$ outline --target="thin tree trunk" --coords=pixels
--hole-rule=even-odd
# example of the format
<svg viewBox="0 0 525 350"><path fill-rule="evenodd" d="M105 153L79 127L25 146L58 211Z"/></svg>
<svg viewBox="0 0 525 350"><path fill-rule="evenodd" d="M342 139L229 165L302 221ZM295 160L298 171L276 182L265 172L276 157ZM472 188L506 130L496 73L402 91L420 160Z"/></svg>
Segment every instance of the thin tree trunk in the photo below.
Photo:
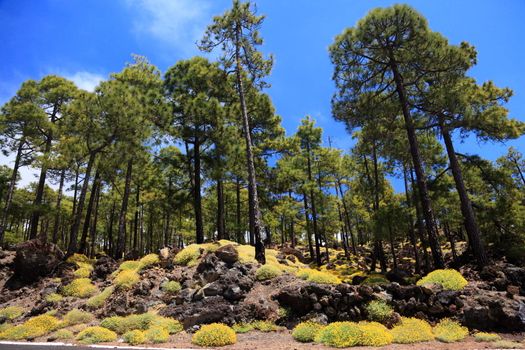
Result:
<svg viewBox="0 0 525 350"><path fill-rule="evenodd" d="M237 175L236 180L236 230L237 242L241 244L244 244L245 239L244 238L244 234L242 233L241 222L241 214L240 185L240 179Z"/></svg>
<svg viewBox="0 0 525 350"><path fill-rule="evenodd" d="M100 183L97 186L96 193L96 197L94 205L94 215L93 222L91 226L90 238L91 242L90 256L92 259L95 255L95 250L97 234L98 215L99 211L99 204L101 188Z"/></svg>
<svg viewBox="0 0 525 350"><path fill-rule="evenodd" d="M113 230L114 218L116 203L117 202L113 201L110 213L109 221L108 236L108 251L110 252L110 256L114 257L115 256L114 251Z"/></svg>
<svg viewBox="0 0 525 350"><path fill-rule="evenodd" d="M133 163L132 159L128 160L126 173L124 193L123 195L122 204L119 217L119 226L117 246L115 257L119 259L123 257L125 251L126 237L126 218L127 210L129 199L131 183L132 173L132 167Z"/></svg>
<svg viewBox="0 0 525 350"><path fill-rule="evenodd" d="M70 239L66 256L67 257L77 252L77 238L82 218L83 208L88 188L89 181L91 172L95 161L96 153L92 152L90 154L82 187L79 199L76 208L75 216L71 230L70 235Z"/></svg>
<svg viewBox="0 0 525 350"><path fill-rule="evenodd" d="M139 237L138 237L139 217L140 196L140 187L137 183L136 190L136 197L135 204L136 204L134 220L134 229L133 246L133 250L138 251L138 241Z"/></svg>
<svg viewBox="0 0 525 350"><path fill-rule="evenodd" d="M396 89L404 118L405 126L407 132L407 136L413 161L413 165L416 173L416 178L426 227L435 268L444 268L444 263L435 222L425 174L420 153L413 119L410 112L404 84L403 79L398 70L397 64L391 52L391 58L390 65L396 85Z"/></svg>
<svg viewBox="0 0 525 350"><path fill-rule="evenodd" d="M443 117L439 117L440 130L442 134L446 148L453 176L460 201L460 207L464 220L464 224L467 234L470 246L477 261L478 266L481 268L488 264L488 259L482 242L480 233L470 199L469 199L462 175L461 169L455 153L449 129L445 126Z"/></svg>
<svg viewBox="0 0 525 350"><path fill-rule="evenodd" d="M395 248L394 240L392 231L391 222L389 222L388 227L389 233L389 237L391 252L393 260L393 268L396 269L397 269L397 259L396 255Z"/></svg>
<svg viewBox="0 0 525 350"><path fill-rule="evenodd" d="M222 180L217 180L217 236L217 240L227 239L225 229L225 220L224 201L223 184Z"/></svg>
<svg viewBox="0 0 525 350"><path fill-rule="evenodd" d="M194 157L194 194L193 192L194 200L194 211L195 215L196 235L196 243L200 244L204 243L204 234L203 227L202 208L201 185L201 167L200 150L200 146L199 139L195 138L193 157Z"/></svg>
<svg viewBox="0 0 525 350"><path fill-rule="evenodd" d="M346 221L346 225L348 230L348 233L351 239L352 249L353 255L357 255L355 239L352 231L351 222L346 202L345 197L344 198L345 193L343 192L341 183L339 179L337 179L337 185L336 192L338 187L339 191L339 192L341 196L341 200L343 205L343 213Z"/></svg>
<svg viewBox="0 0 525 350"><path fill-rule="evenodd" d="M322 264L320 250L320 240L317 222L317 213L314 193L313 188L310 188L311 209L313 226L314 236L316 255L316 262L319 267ZM307 161L308 179L311 184L312 181L311 157L310 147L309 143L307 143Z"/></svg>
<svg viewBox="0 0 525 350"><path fill-rule="evenodd" d="M409 238L414 251L415 267L415 273L420 275L421 270L420 261L417 246L417 242L414 227L414 219L411 213L408 216L409 223L408 227L409 231ZM408 208L410 208L411 204L408 187L407 170L405 165L403 162L403 176L405 191L406 199Z"/></svg>
<svg viewBox="0 0 525 350"><path fill-rule="evenodd" d="M415 185L415 181L412 169L410 169L410 175L412 187L412 191L413 203L416 210L416 216L417 228L418 234L422 243L423 248L424 260L425 263L424 268L425 272L429 272L431 269L430 258L428 252L428 243L426 238L424 234L424 229L425 231L423 220L421 213L420 205L417 199L417 190Z"/></svg>
<svg viewBox="0 0 525 350"><path fill-rule="evenodd" d="M58 232L60 224L61 215L60 211L61 207L61 203L63 192L63 188L65 176L65 174L66 168L62 169L60 175L59 186L55 208L56 214L55 212L55 216L52 237L52 241L55 245L56 244L58 240Z"/></svg>
<svg viewBox="0 0 525 350"><path fill-rule="evenodd" d="M10 181L5 204L2 213L2 218L0 224L0 246L2 245L8 220L9 212L12 202L14 192L16 185L18 173L19 168L22 155L23 147L25 143L25 139L19 140L19 145L18 147L14 165Z"/></svg>
<svg viewBox="0 0 525 350"><path fill-rule="evenodd" d="M291 214L293 215L290 218L290 235L291 247L294 248L295 248L296 244L296 239L294 229L294 218L295 214ZM291 189L288 193L289 199L292 200L292 192Z"/></svg>
<svg viewBox="0 0 525 350"><path fill-rule="evenodd" d="M94 205L97 191L100 179L100 174L98 168L95 173L95 177L94 178L86 212L80 243L78 251L82 254L87 254L87 238L90 225Z"/></svg>
<svg viewBox="0 0 525 350"><path fill-rule="evenodd" d="M255 174L255 170L254 157L252 147L251 132L245 99L241 72L242 70L240 54L240 42L241 28L239 22L236 27L236 48L235 52L236 68L236 73L237 87L239 95L243 122L243 128L246 146L246 153L248 172L248 183L249 193L251 193L249 207L252 208L252 212L249 218L255 240L255 258L260 264L265 264L266 260L265 255L265 247L261 240L262 222L261 214L259 204Z"/></svg>
<svg viewBox="0 0 525 350"><path fill-rule="evenodd" d="M313 247L311 237L310 224L309 213L308 215L309 209L308 202L306 192L303 192L303 198L305 217L306 228L306 232L308 243L310 256L312 260L315 258L315 255Z"/></svg>

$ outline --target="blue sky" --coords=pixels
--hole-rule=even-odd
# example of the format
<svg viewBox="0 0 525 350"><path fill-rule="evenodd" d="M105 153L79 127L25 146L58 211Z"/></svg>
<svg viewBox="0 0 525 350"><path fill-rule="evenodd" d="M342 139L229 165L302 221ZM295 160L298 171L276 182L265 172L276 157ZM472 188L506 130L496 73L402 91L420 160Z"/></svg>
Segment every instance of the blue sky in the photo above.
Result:
<svg viewBox="0 0 525 350"><path fill-rule="evenodd" d="M188 58L199 53L194 44L200 37L213 15L220 14L232 4L227 0L40 0L0 0L0 103L7 101L16 91L22 81L30 78L38 79L47 74L60 74L73 80L82 88L90 89L111 72L119 71L134 52L146 56L163 71L180 59ZM335 36L346 27L352 26L372 8L391 5L397 1L347 0L261 0L257 2L258 12L267 15L262 31L265 42L262 50L275 55L275 65L269 80L272 86L268 91L288 133L295 132L301 118L308 114L312 115L323 128L325 140L330 136L335 146L348 149L352 142L343 125L331 119L330 101L334 88L331 78L332 70L327 51ZM426 16L432 29L441 32L453 43L468 41L478 49L478 65L470 72L478 81L493 80L498 86L508 86L514 90L514 96L508 106L511 116L525 121L525 48L523 44L525 1L519 0L435 1L406 1ZM507 147L511 145L524 152L525 142L524 138L504 144L480 144L470 139L457 146L460 152L481 154L485 158L494 159L506 152Z"/></svg>

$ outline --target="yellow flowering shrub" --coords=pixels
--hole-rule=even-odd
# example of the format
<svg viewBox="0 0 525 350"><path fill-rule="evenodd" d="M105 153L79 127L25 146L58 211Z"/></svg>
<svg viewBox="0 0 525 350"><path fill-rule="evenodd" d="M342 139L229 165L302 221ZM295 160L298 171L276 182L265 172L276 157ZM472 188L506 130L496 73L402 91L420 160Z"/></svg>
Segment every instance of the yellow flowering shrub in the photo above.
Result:
<svg viewBox="0 0 525 350"><path fill-rule="evenodd" d="M439 269L431 272L416 283L418 285L432 284L433 283L439 284L446 290L460 290L464 288L469 282L457 271L453 269Z"/></svg>
<svg viewBox="0 0 525 350"><path fill-rule="evenodd" d="M9 307L1 308L0 311L0 317L4 317L9 320L12 320L19 317L24 313L24 309L22 307L16 306L7 306Z"/></svg>
<svg viewBox="0 0 525 350"><path fill-rule="evenodd" d="M0 334L0 339L13 340L21 340L30 339L38 337L43 336L53 331L59 327L60 321L56 317L44 314L44 315L37 316L30 319L24 323L11 328L7 329Z"/></svg>
<svg viewBox="0 0 525 350"><path fill-rule="evenodd" d="M139 260L140 268L144 268L151 265L156 264L160 261L159 256L156 254L153 253L151 254L146 255Z"/></svg>
<svg viewBox="0 0 525 350"><path fill-rule="evenodd" d="M76 338L80 343L89 344L104 342L113 342L117 340L117 334L110 330L103 327L95 326L93 327L88 327L83 330L78 334Z"/></svg>
<svg viewBox="0 0 525 350"><path fill-rule="evenodd" d="M201 254L201 249L199 245L195 244L191 244L186 247L175 255L174 260L175 265L189 266L194 266L196 265Z"/></svg>
<svg viewBox="0 0 525 350"><path fill-rule="evenodd" d="M365 308L367 314L370 321L383 322L389 318L394 312L393 308L384 301L382 300L373 300L368 303Z"/></svg>
<svg viewBox="0 0 525 350"><path fill-rule="evenodd" d="M179 282L175 281L167 281L163 283L162 282L161 289L167 293L169 293L173 294L177 293L181 290L181 286Z"/></svg>
<svg viewBox="0 0 525 350"><path fill-rule="evenodd" d="M359 345L364 346L372 346L376 347L380 346L384 346L392 343L393 337L389 330L383 325L377 322L359 322L358 325L362 333L359 340Z"/></svg>
<svg viewBox="0 0 525 350"><path fill-rule="evenodd" d="M257 270L255 274L256 279L261 281L271 279L281 275L282 271L277 267L272 265L264 265L257 269Z"/></svg>
<svg viewBox="0 0 525 350"><path fill-rule="evenodd" d="M271 332L280 330L281 328L274 323L270 321L265 321L260 320L252 322L252 324L253 328L262 332Z"/></svg>
<svg viewBox="0 0 525 350"><path fill-rule="evenodd" d="M81 263L92 264L93 262L93 261L83 254L74 253L74 254L69 257L68 257L66 261L70 263L77 264L77 266Z"/></svg>
<svg viewBox="0 0 525 350"><path fill-rule="evenodd" d="M63 296L57 293L53 293L46 295L44 299L47 302L52 303L56 303L62 300L63 298Z"/></svg>
<svg viewBox="0 0 525 350"><path fill-rule="evenodd" d="M394 339L393 338L394 343L406 344L430 341L434 339L434 335L432 331L432 327L425 321L420 319L414 318L407 318L403 317L400 324L397 325L392 328L391 333Z"/></svg>
<svg viewBox="0 0 525 350"><path fill-rule="evenodd" d="M117 274L113 281L115 285L117 288L126 289L131 289L134 285L140 281L140 277L138 273L134 270L123 270Z"/></svg>
<svg viewBox="0 0 525 350"><path fill-rule="evenodd" d="M340 348L347 347L351 347L359 344L361 338L363 333L361 329L357 324L353 322L333 322L320 330L315 338L315 342L321 343L328 346Z"/></svg>
<svg viewBox="0 0 525 350"><path fill-rule="evenodd" d="M200 346L207 347L216 347L228 345L235 344L237 340L235 331L231 328L226 325L218 323L212 323L214 324L204 325L193 335L192 339L192 343Z"/></svg>
<svg viewBox="0 0 525 350"><path fill-rule="evenodd" d="M168 342L169 338L169 332L164 328L160 327L156 326L158 327L152 327L148 329L144 332L144 334L147 340L152 343L164 343Z"/></svg>
<svg viewBox="0 0 525 350"><path fill-rule="evenodd" d="M297 341L306 343L309 342L313 342L318 333L325 327L318 323L310 321L300 323L293 329L292 333L292 337Z"/></svg>
<svg viewBox="0 0 525 350"><path fill-rule="evenodd" d="M469 332L467 328L462 326L456 321L452 320L448 318L444 318L434 327L433 332L437 340L448 343L459 341L463 339L468 336Z"/></svg>
<svg viewBox="0 0 525 350"><path fill-rule="evenodd" d="M474 337L477 342L494 342L502 339L501 338L498 334L495 333L479 332L475 334Z"/></svg>
<svg viewBox="0 0 525 350"><path fill-rule="evenodd" d="M67 285L62 288L62 294L66 296L70 296L80 298L86 298L91 296L96 293L97 289L95 285L92 284L90 278L78 278L73 280L70 284Z"/></svg>
<svg viewBox="0 0 525 350"><path fill-rule="evenodd" d="M99 308L104 305L104 304L106 300L114 291L114 286L110 286L105 288L102 292L98 294L93 296L87 300L86 305L91 309L95 309Z"/></svg>
<svg viewBox="0 0 525 350"><path fill-rule="evenodd" d="M123 336L123 341L131 345L137 345L142 344L146 342L146 337L143 331L139 330L134 330L126 332Z"/></svg>
<svg viewBox="0 0 525 350"><path fill-rule="evenodd" d="M72 310L65 314L63 320L64 323L69 326L79 324L87 323L91 322L94 318L94 317L91 313L77 309L72 309Z"/></svg>
<svg viewBox="0 0 525 350"><path fill-rule="evenodd" d="M150 325L150 327L159 327L165 329L170 334L175 334L180 332L183 330L183 326L179 321L169 317L164 317L155 315L155 317L151 320Z"/></svg>
<svg viewBox="0 0 525 350"><path fill-rule="evenodd" d="M72 339L74 338L74 335L72 331L64 329L59 329L61 330L57 330L54 334L53 332L53 337L59 340L63 340Z"/></svg>
<svg viewBox="0 0 525 350"><path fill-rule="evenodd" d="M128 260L123 262L122 262L119 267L120 272L121 271L125 271L129 270L136 271L140 269L141 265L142 264L138 261L132 260Z"/></svg>

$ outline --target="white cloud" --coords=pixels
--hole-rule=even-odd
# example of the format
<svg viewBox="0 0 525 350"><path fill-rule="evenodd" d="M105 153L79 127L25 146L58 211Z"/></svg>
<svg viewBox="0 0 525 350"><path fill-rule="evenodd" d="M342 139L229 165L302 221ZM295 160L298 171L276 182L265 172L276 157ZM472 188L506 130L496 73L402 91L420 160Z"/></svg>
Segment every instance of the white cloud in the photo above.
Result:
<svg viewBox="0 0 525 350"><path fill-rule="evenodd" d="M65 78L70 80L74 82L79 88L92 92L99 83L106 79L102 75L85 71L80 71L70 75L65 74Z"/></svg>
<svg viewBox="0 0 525 350"><path fill-rule="evenodd" d="M201 37L205 29L211 18L209 11L210 5L207 0L127 0L127 4L137 10L137 16L134 21L135 30L139 33L145 33L150 35L171 47L187 53L197 50L195 44Z"/></svg>

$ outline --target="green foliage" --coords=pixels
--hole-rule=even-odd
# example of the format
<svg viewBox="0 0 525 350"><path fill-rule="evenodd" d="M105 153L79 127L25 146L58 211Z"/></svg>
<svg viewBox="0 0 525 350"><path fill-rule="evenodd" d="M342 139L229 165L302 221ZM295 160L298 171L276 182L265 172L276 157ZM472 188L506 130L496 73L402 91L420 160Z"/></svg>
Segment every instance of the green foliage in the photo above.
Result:
<svg viewBox="0 0 525 350"><path fill-rule="evenodd" d="M437 340L448 343L459 341L463 339L468 336L469 332L467 328L462 326L456 321L446 318L444 318L434 327L433 332Z"/></svg>
<svg viewBox="0 0 525 350"><path fill-rule="evenodd" d="M74 271L74 276L77 278L89 278L93 269L89 264L88 266L90 267L82 267Z"/></svg>
<svg viewBox="0 0 525 350"><path fill-rule="evenodd" d="M122 270L115 277L113 282L116 287L122 289L130 289L136 284L140 281L140 277L138 273L134 270Z"/></svg>
<svg viewBox="0 0 525 350"><path fill-rule="evenodd" d="M377 274L372 274L366 277L366 279L360 284L367 285L386 284L390 283L383 275Z"/></svg>
<svg viewBox="0 0 525 350"><path fill-rule="evenodd" d="M281 328L274 323L270 321L265 321L260 320L252 322L252 324L253 328L262 332L271 332L280 330Z"/></svg>
<svg viewBox="0 0 525 350"><path fill-rule="evenodd" d="M384 322L392 315L394 311L392 307L382 300L373 300L368 303L365 308L366 312L367 312L368 318L371 321Z"/></svg>
<svg viewBox="0 0 525 350"><path fill-rule="evenodd" d="M253 323L237 323L232 326L232 328L236 333L241 334L249 332L253 330L254 330L254 328Z"/></svg>
<svg viewBox="0 0 525 350"><path fill-rule="evenodd" d="M87 344L91 344L103 342L113 342L117 340L117 334L110 330L103 327L95 326L93 327L88 327L79 333L76 338L80 343Z"/></svg>
<svg viewBox="0 0 525 350"><path fill-rule="evenodd" d="M235 344L237 340L236 334L234 330L226 325L218 323L212 323L214 324L204 325L193 335L192 339L192 343L200 346L207 347L216 347L228 345Z"/></svg>
<svg viewBox="0 0 525 350"><path fill-rule="evenodd" d="M56 317L44 314L44 315L37 316L30 319L24 323L20 325L7 329L0 334L0 339L13 340L18 340L31 339L46 335L59 327L60 321Z"/></svg>
<svg viewBox="0 0 525 350"><path fill-rule="evenodd" d="M335 322L328 325L319 331L315 339L316 342L321 343L328 346L340 348L347 347L351 347L359 344L363 332L357 323L349 322Z"/></svg>
<svg viewBox="0 0 525 350"><path fill-rule="evenodd" d="M63 296L57 293L52 293L45 296L45 301L51 303L55 303L60 302L63 298Z"/></svg>
<svg viewBox="0 0 525 350"><path fill-rule="evenodd" d="M69 326L78 324L87 323L91 322L94 318L94 317L91 313L77 309L72 309L72 310L65 314L64 319L65 324Z"/></svg>
<svg viewBox="0 0 525 350"><path fill-rule="evenodd" d="M501 338L498 334L495 333L479 332L473 335L476 341L481 342L494 342L502 339Z"/></svg>
<svg viewBox="0 0 525 350"><path fill-rule="evenodd" d="M127 260L127 261L122 262L119 267L119 270L124 271L133 270L131 271L136 271L140 269L141 267L141 263L138 261L131 260Z"/></svg>
<svg viewBox="0 0 525 350"><path fill-rule="evenodd" d="M65 340L72 339L75 337L72 331L64 329L59 329L61 330L58 330L53 334L54 338L58 339L59 340Z"/></svg>
<svg viewBox="0 0 525 350"><path fill-rule="evenodd" d="M453 269L439 269L431 272L426 276L421 279L417 282L417 285L421 285L430 284L434 283L439 284L446 290L460 290L464 288L468 283L466 279L457 271Z"/></svg>
<svg viewBox="0 0 525 350"><path fill-rule="evenodd" d="M152 327L148 329L144 332L144 334L147 340L152 343L164 343L168 342L169 338L169 332L164 328L160 327L156 326L158 327Z"/></svg>
<svg viewBox="0 0 525 350"><path fill-rule="evenodd" d="M120 334L122 334L132 330L146 330L150 328L161 328L166 330L169 334L173 334L179 332L183 329L182 324L178 321L171 318L159 316L149 312L147 313L131 315L123 317L121 316L115 316L103 319L100 324L101 326L114 331Z"/></svg>
<svg viewBox="0 0 525 350"><path fill-rule="evenodd" d="M187 266L195 266L201 254L201 248L195 244L191 244L176 254L174 258L174 263L178 265Z"/></svg>
<svg viewBox="0 0 525 350"><path fill-rule="evenodd" d="M255 276L259 281L272 279L282 274L282 272L278 267L271 265L264 265L257 269Z"/></svg>
<svg viewBox="0 0 525 350"><path fill-rule="evenodd" d="M12 320L19 317L24 313L24 309L22 307L16 306L9 306L4 308L0 309L0 317L4 317L9 320Z"/></svg>
<svg viewBox="0 0 525 350"><path fill-rule="evenodd" d="M99 308L103 306L106 300L114 291L114 286L110 286L105 288L102 292L89 298L86 303L86 306L91 309L95 309Z"/></svg>
<svg viewBox="0 0 525 350"><path fill-rule="evenodd" d="M415 318L402 318L401 323L393 327L391 331L393 338L394 343L406 344L430 341L434 339L434 335L432 331L432 327L426 321Z"/></svg>
<svg viewBox="0 0 525 350"><path fill-rule="evenodd" d="M393 336L387 328L383 325L379 323L375 322L359 322L358 325L362 333L359 340L359 345L364 346L372 346L376 347L391 344L393 340Z"/></svg>
<svg viewBox="0 0 525 350"><path fill-rule="evenodd" d="M336 276L332 274L327 272L317 271L314 270L314 272L310 273L307 279L307 281L320 284L340 284L341 280Z"/></svg>
<svg viewBox="0 0 525 350"><path fill-rule="evenodd" d="M158 255L153 253L151 254L146 255L139 260L140 266L140 268L144 268L149 266L152 265L157 264L160 260Z"/></svg>
<svg viewBox="0 0 525 350"><path fill-rule="evenodd" d="M175 281L165 281L161 286L162 290L163 290L168 293L174 294L179 292L181 290L181 286L179 282Z"/></svg>
<svg viewBox="0 0 525 350"><path fill-rule="evenodd" d="M306 343L314 341L317 335L324 327L324 326L320 324L315 322L308 321L300 323L293 329L292 333L292 337L297 341Z"/></svg>
<svg viewBox="0 0 525 350"><path fill-rule="evenodd" d="M86 255L82 254L75 253L69 257L68 258L66 261L70 263L73 263L78 265L78 263L91 264L92 264L93 261L89 259Z"/></svg>
<svg viewBox="0 0 525 350"><path fill-rule="evenodd" d="M95 285L92 284L90 278L78 278L73 280L70 284L67 285L62 288L62 294L66 296L70 296L80 298L86 298L91 296L96 293L97 289Z"/></svg>
<svg viewBox="0 0 525 350"><path fill-rule="evenodd" d="M168 317L156 316L155 316L150 323L150 328L159 327L165 329L170 334L175 334L180 332L184 329L182 324L177 320Z"/></svg>
<svg viewBox="0 0 525 350"><path fill-rule="evenodd" d="M123 335L123 341L131 345L137 345L142 344L146 342L146 337L143 331L139 330L131 330L133 331L129 331L124 334Z"/></svg>

